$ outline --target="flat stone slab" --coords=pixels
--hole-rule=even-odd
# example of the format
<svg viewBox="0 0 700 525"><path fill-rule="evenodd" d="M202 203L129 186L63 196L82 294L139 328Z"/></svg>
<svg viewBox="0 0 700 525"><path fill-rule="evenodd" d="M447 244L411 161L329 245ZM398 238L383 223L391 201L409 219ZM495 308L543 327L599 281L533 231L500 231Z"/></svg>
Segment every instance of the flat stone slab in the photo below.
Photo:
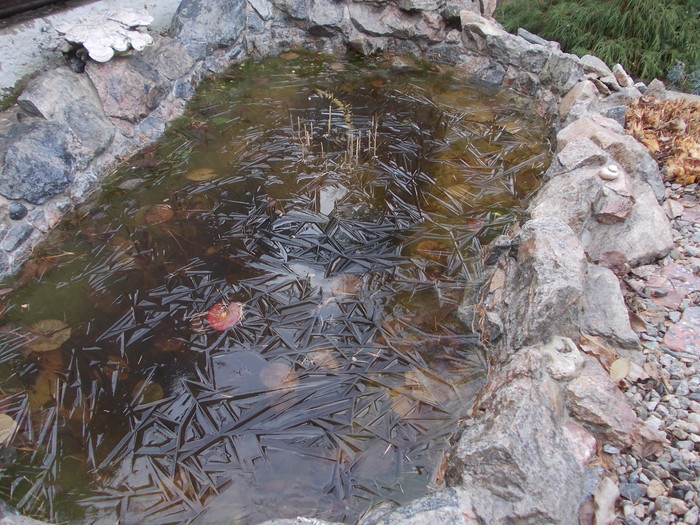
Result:
<svg viewBox="0 0 700 525"><path fill-rule="evenodd" d="M664 338L664 344L672 350L693 354L700 358L700 307L687 307L680 321L672 326L667 332Z"/></svg>

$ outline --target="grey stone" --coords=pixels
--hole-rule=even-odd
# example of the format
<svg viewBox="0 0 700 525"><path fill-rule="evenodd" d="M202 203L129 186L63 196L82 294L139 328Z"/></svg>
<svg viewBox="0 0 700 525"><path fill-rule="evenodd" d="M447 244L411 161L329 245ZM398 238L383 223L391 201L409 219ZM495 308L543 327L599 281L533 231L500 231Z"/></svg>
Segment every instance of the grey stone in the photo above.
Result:
<svg viewBox="0 0 700 525"><path fill-rule="evenodd" d="M171 88L171 83L163 77L149 64L131 57L118 57L106 63L99 63L89 62L86 66L86 72L95 86L102 100L105 112L111 117L131 122L138 122L148 115L167 95Z"/></svg>
<svg viewBox="0 0 700 525"><path fill-rule="evenodd" d="M343 525L336 521L331 522L314 518L284 518L264 521L257 525Z"/></svg>
<svg viewBox="0 0 700 525"><path fill-rule="evenodd" d="M605 117L614 120L620 124L620 125L625 126L626 122L626 105L619 105L600 109L600 113Z"/></svg>
<svg viewBox="0 0 700 525"><path fill-rule="evenodd" d="M308 0L275 0L275 5L290 17L295 19L302 20L307 20L309 4Z"/></svg>
<svg viewBox="0 0 700 525"><path fill-rule="evenodd" d="M494 34L486 33L484 36L484 43L486 54L492 59L502 63L511 65L520 64L521 57L526 46L530 45L523 39L504 31Z"/></svg>
<svg viewBox="0 0 700 525"><path fill-rule="evenodd" d="M360 34L358 34L348 40L348 46L363 56L370 56L384 51L388 46L388 39L385 37L366 37Z"/></svg>
<svg viewBox="0 0 700 525"><path fill-rule="evenodd" d="M141 54L133 56L135 60L144 62L156 70L158 74L170 81L174 81L186 75L194 65L194 61L185 48L180 42L172 38L166 37L158 37L153 45L148 47Z"/></svg>
<svg viewBox="0 0 700 525"><path fill-rule="evenodd" d="M215 49L232 45L236 41L246 25L245 0L228 0L224 2L216 0L183 0L180 5L174 17L171 29L171 36L179 40L194 60L200 60L212 53Z"/></svg>
<svg viewBox="0 0 700 525"><path fill-rule="evenodd" d="M0 243L0 249L9 252L13 251L28 239L34 228L29 224L24 222L22 223L15 223L9 230Z"/></svg>
<svg viewBox="0 0 700 525"><path fill-rule="evenodd" d="M273 16L273 4L268 0L247 0L250 5L264 21L270 20Z"/></svg>
<svg viewBox="0 0 700 525"><path fill-rule="evenodd" d="M552 52L550 49L537 45L527 44L520 55L519 63L513 64L522 70L539 75L542 71L550 58Z"/></svg>
<svg viewBox="0 0 700 525"><path fill-rule="evenodd" d="M28 211L27 207L21 203L17 202L11 202L8 207L8 215L11 220L21 220L27 215Z"/></svg>
<svg viewBox="0 0 700 525"><path fill-rule="evenodd" d="M505 75L505 68L500 64L496 62L490 62L489 64L481 68L474 73L474 78L490 88L498 88L502 86Z"/></svg>
<svg viewBox="0 0 700 525"><path fill-rule="evenodd" d="M613 66L612 72L621 88L625 88L633 86L634 82L630 76L626 72L621 64L618 63Z"/></svg>
<svg viewBox="0 0 700 525"><path fill-rule="evenodd" d="M662 202L665 196L665 190L658 165L646 148L632 137L624 134L624 130L617 122L601 117L590 116L576 120L557 133L557 151L563 149L567 143L580 137L586 137L590 139L605 151L631 175L647 182L651 186L658 201Z"/></svg>
<svg viewBox="0 0 700 525"><path fill-rule="evenodd" d="M13 127L9 137L0 143L0 159L1 165L0 194L11 199L23 199L33 204L40 204L66 189L73 179L74 170L84 167L91 155L83 148L74 133L66 127L52 122L38 121L27 124L19 124Z"/></svg>
<svg viewBox="0 0 700 525"><path fill-rule="evenodd" d="M599 58L593 55L584 55L580 60L585 72L587 73L591 72L597 74L599 77L612 76L613 74L612 70Z"/></svg>
<svg viewBox="0 0 700 525"><path fill-rule="evenodd" d="M585 168L579 168L572 171L556 176L545 184L535 196L528 207L528 213L534 219L547 217L556 218L567 223L576 234L580 234L590 222L593 204L603 192L604 184L597 174L597 169ZM578 140L588 140L584 138Z"/></svg>
<svg viewBox="0 0 700 525"><path fill-rule="evenodd" d="M550 402L546 384L533 378L541 364L534 349L517 353L491 378L475 411L478 416L467 422L453 457L455 464L453 474L469 492L473 512L478 523L575 523L584 483L583 470L569 448L569 443L556 419L556 409Z"/></svg>
<svg viewBox="0 0 700 525"><path fill-rule="evenodd" d="M616 347L636 351L641 350L639 339L636 333L631 329L627 308L624 302L618 279L611 270L594 265L589 265L585 280L583 304L583 314L581 322L581 330L587 334L601 337Z"/></svg>
<svg viewBox="0 0 700 525"><path fill-rule="evenodd" d="M562 121L570 120L581 116L585 114L596 100L598 91L594 84L591 81L586 80L577 83L563 98L559 106L559 115Z"/></svg>
<svg viewBox="0 0 700 525"><path fill-rule="evenodd" d="M486 36L497 37L507 38L508 33L495 21L485 18L476 13L469 10L463 9L460 13L460 22L465 40L465 46L469 49L484 53L486 50Z"/></svg>
<svg viewBox="0 0 700 525"><path fill-rule="evenodd" d="M605 96L612 94L610 88L598 78L595 74L591 73L586 73L585 78L591 81L596 87L599 93Z"/></svg>
<svg viewBox="0 0 700 525"><path fill-rule="evenodd" d="M28 113L69 127L85 148L96 156L103 152L113 139L115 132L114 126L109 120L104 112L100 98L89 78L83 74L78 74L65 67L61 67L46 72L32 80L18 98L18 104Z"/></svg>
<svg viewBox="0 0 700 525"><path fill-rule="evenodd" d="M618 251L625 255L630 265L635 266L650 263L666 255L673 246L673 238L670 224L663 210L659 205L649 185L641 181L635 181L633 194L635 199L631 214L628 219L623 222L609 224L589 223L581 234L581 240L586 249L586 252L593 261L599 261L605 252Z"/></svg>
<svg viewBox="0 0 700 525"><path fill-rule="evenodd" d="M479 0L480 12L484 17L492 17L497 5L497 0Z"/></svg>
<svg viewBox="0 0 700 525"><path fill-rule="evenodd" d="M553 336L577 337L579 317L582 309L583 281L586 269L585 253L578 239L569 226L560 220L552 218L532 219L524 224L518 235L519 246L515 263L508 268L505 293L508 308L504 315L504 322L509 345L516 346L548 342Z"/></svg>
<svg viewBox="0 0 700 525"><path fill-rule="evenodd" d="M255 12L252 11L247 13L247 29L250 34L263 34L265 31L265 27L263 19Z"/></svg>
<svg viewBox="0 0 700 525"><path fill-rule="evenodd" d="M439 44L435 45L429 46L424 53L424 55L427 59L435 62L453 65L459 64L463 59L464 55L464 51L461 46L452 44Z"/></svg>
<svg viewBox="0 0 700 525"><path fill-rule="evenodd" d="M390 34L391 30L382 19L383 10L361 3L350 3L348 6L349 14L351 21L358 30L371 36L382 36Z"/></svg>
<svg viewBox="0 0 700 525"><path fill-rule="evenodd" d="M607 76L600 77L600 82L607 86L610 91L616 92L622 89L614 75L609 75Z"/></svg>
<svg viewBox="0 0 700 525"><path fill-rule="evenodd" d="M435 11L441 9L445 4L445 0L397 0L397 4L400 9L410 12L421 11Z"/></svg>
<svg viewBox="0 0 700 525"><path fill-rule="evenodd" d="M557 93L565 93L572 89L583 77L583 68L578 58L574 55L563 53L551 53L551 54L540 76L543 84L548 85Z"/></svg>
<svg viewBox="0 0 700 525"><path fill-rule="evenodd" d="M527 41L533 44L536 44L547 47L551 42L537 35L530 32L523 28L518 28L516 34L523 38Z"/></svg>
<svg viewBox="0 0 700 525"><path fill-rule="evenodd" d="M586 137L581 137L568 142L564 148L556 154L556 159L564 169L566 171L571 171L583 167L596 166L600 166L608 162L608 154L592 141Z"/></svg>
<svg viewBox="0 0 700 525"><path fill-rule="evenodd" d="M690 525L697 525L698 522L700 522L700 507L694 505L683 517L684 522Z"/></svg>
<svg viewBox="0 0 700 525"><path fill-rule="evenodd" d="M645 92L645 95L654 97L664 101L667 97L667 92L666 88L664 84L661 80L655 78L649 83Z"/></svg>
<svg viewBox="0 0 700 525"><path fill-rule="evenodd" d="M586 357L583 369L580 375L568 384L565 388L566 403L570 413L595 435L599 436L620 448L625 448L633 444L633 437L641 424L622 392L615 386L607 373L593 357Z"/></svg>
<svg viewBox="0 0 700 525"><path fill-rule="evenodd" d="M525 71L518 71L510 87L517 92L528 97L534 97L540 89L541 85L538 76L532 73Z"/></svg>
<svg viewBox="0 0 700 525"><path fill-rule="evenodd" d="M481 5L479 0L446 0L444 3L444 7L440 13L447 24L455 28L462 29L461 22L461 17L460 13L463 11L472 12L476 14L481 14Z"/></svg>
<svg viewBox="0 0 700 525"><path fill-rule="evenodd" d="M484 264L489 265L495 264L503 253L509 251L512 245L512 238L507 235L498 235L487 247L487 251L484 260Z"/></svg>
<svg viewBox="0 0 700 525"><path fill-rule="evenodd" d="M332 0L310 0L309 15L308 13L309 24L308 29L310 34L317 36L331 36L339 30L343 17L344 9L343 4Z"/></svg>

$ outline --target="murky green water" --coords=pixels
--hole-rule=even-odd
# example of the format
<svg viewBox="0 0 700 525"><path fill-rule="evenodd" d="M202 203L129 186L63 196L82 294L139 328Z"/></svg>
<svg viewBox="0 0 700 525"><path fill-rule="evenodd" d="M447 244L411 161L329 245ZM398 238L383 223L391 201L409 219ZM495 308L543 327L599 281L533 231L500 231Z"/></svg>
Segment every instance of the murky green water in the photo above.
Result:
<svg viewBox="0 0 700 525"><path fill-rule="evenodd" d="M13 419L0 421L0 439L8 438L0 456L0 497L30 514L64 522L125 523L255 523L271 517L309 516L350 522L374 502L389 498L403 503L441 482L440 464L457 420L464 415L484 376L486 360L476 340L457 319L455 311L464 290L478 270L480 247L506 230L548 163L543 124L507 94L483 93L433 68L392 69L385 64L289 55L239 66L207 83L163 142L133 159L116 174L99 199L64 222L10 290L4 290L0 340L0 411ZM214 330L206 312L221 303L242 306L242 318L227 330Z"/></svg>

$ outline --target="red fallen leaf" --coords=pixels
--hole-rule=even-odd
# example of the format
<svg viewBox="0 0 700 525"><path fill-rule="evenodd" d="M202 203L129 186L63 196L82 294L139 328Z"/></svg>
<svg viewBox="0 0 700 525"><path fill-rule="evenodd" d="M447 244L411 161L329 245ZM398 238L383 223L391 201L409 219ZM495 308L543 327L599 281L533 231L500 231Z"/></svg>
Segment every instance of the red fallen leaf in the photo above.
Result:
<svg viewBox="0 0 700 525"><path fill-rule="evenodd" d="M243 307L242 303L232 302L227 304L223 303L217 303L208 311L206 319L211 328L221 331L224 331L238 323L242 316L243 311Z"/></svg>

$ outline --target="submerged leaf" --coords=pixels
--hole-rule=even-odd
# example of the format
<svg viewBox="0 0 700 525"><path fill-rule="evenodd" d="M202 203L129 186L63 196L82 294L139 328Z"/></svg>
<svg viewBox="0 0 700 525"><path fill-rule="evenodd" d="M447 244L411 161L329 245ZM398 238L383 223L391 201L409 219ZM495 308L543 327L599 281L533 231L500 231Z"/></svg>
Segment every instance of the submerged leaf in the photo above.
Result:
<svg viewBox="0 0 700 525"><path fill-rule="evenodd" d="M28 328L31 334L35 336L27 346L28 349L33 352L45 352L57 349L71 336L71 329L63 321L52 319L43 320L33 324Z"/></svg>
<svg viewBox="0 0 700 525"><path fill-rule="evenodd" d="M242 316L243 310L243 305L240 303L234 302L226 304L221 302L214 305L207 313L207 321L210 327L216 330L224 331L238 323Z"/></svg>
<svg viewBox="0 0 700 525"><path fill-rule="evenodd" d="M0 445L4 445L10 441L14 434L17 427L16 421L10 416L6 414L0 414Z"/></svg>
<svg viewBox="0 0 700 525"><path fill-rule="evenodd" d="M165 204L156 204L152 206L145 212L144 217L145 221L150 224L156 224L160 223L165 222L173 218L174 214L174 210L169 205Z"/></svg>
<svg viewBox="0 0 700 525"><path fill-rule="evenodd" d="M185 176L188 180L201 182L213 180L215 178L219 177L219 174L215 171L213 169L204 167L205 168L199 168L188 172Z"/></svg>

